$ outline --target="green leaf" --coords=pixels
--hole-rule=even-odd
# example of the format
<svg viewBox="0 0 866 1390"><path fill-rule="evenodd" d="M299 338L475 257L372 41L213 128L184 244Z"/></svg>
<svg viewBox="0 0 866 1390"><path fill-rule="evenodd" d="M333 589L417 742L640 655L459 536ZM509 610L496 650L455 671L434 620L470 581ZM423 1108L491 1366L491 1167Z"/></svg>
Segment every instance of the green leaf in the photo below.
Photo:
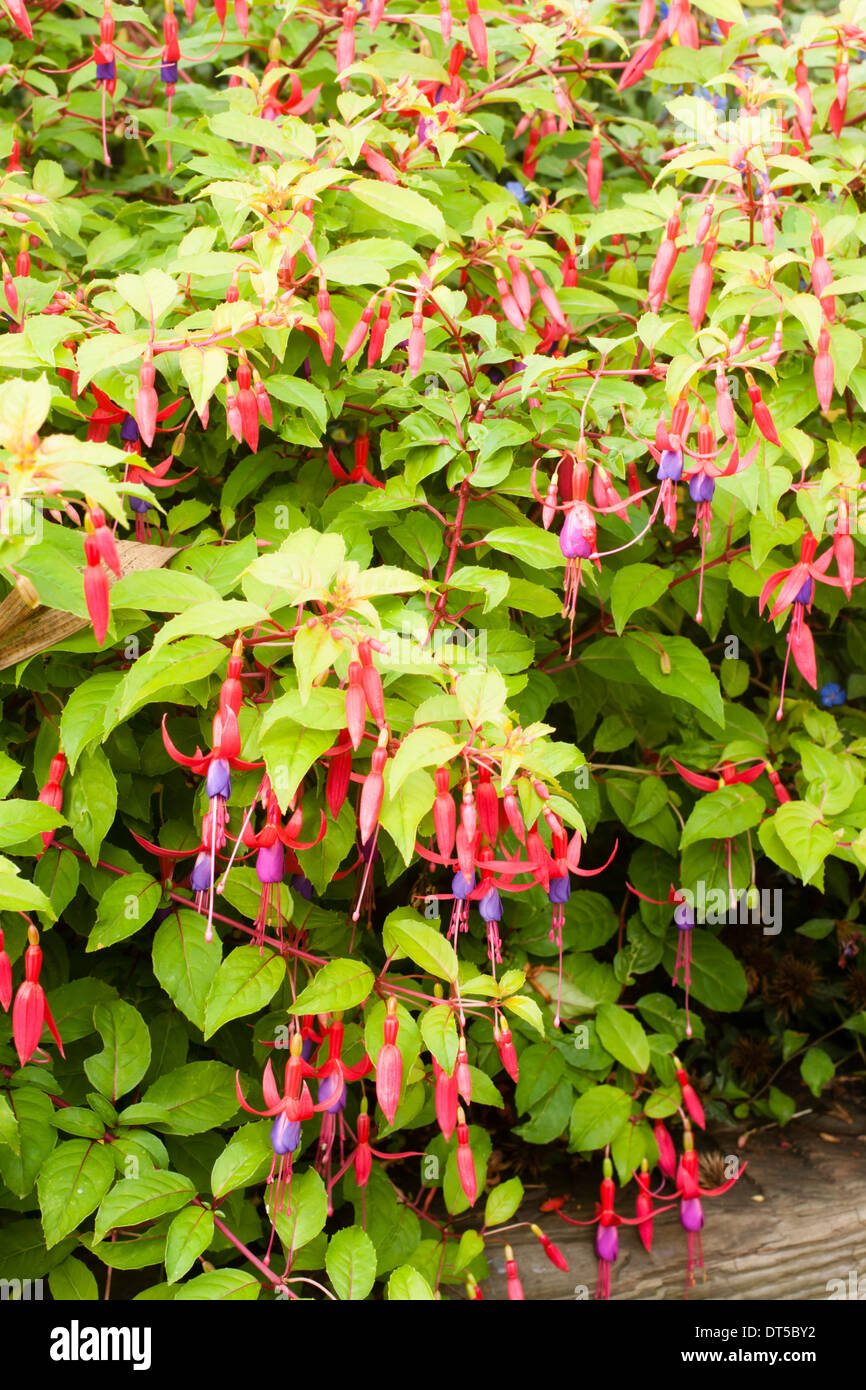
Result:
<svg viewBox="0 0 866 1390"><path fill-rule="evenodd" d="M165 1267L169 1284L173 1284L185 1274L212 1242L214 1237L214 1214L205 1208L191 1205L178 1212L174 1217L168 1229L165 1247Z"/></svg>
<svg viewBox="0 0 866 1390"><path fill-rule="evenodd" d="M371 1290L375 1281L377 1265L376 1247L363 1229L357 1226L348 1226L336 1232L329 1241L326 1256L326 1269L333 1288L342 1301L359 1301L365 1299Z"/></svg>
<svg viewBox="0 0 866 1390"><path fill-rule="evenodd" d="M103 1200L98 1211L95 1226L96 1237L101 1240L116 1227L135 1226L173 1212L186 1205L195 1192L193 1182L185 1175L170 1171L155 1169L140 1177L124 1179L118 1182Z"/></svg>
<svg viewBox="0 0 866 1390"><path fill-rule="evenodd" d="M266 1177L273 1159L273 1150L270 1140L271 1122L247 1124L234 1134L226 1147L214 1163L211 1176L211 1186L215 1199L219 1201L232 1191L251 1185Z"/></svg>
<svg viewBox="0 0 866 1390"><path fill-rule="evenodd" d="M617 634L621 635L629 618L636 611L653 605L667 592L671 579L669 572L649 564L635 563L624 567L615 573L610 596L611 610Z"/></svg>
<svg viewBox="0 0 866 1390"><path fill-rule="evenodd" d="M205 943L201 915L189 910L180 910L165 920L156 931L153 944L153 967L157 980L181 1012L200 1029L204 1029L205 1007L212 982L220 965L220 945L216 936L211 943Z"/></svg>
<svg viewBox="0 0 866 1390"><path fill-rule="evenodd" d="M456 1021L453 1010L445 1004L433 1006L423 1011L420 1020L420 1031L425 1044L439 1065L450 1075L454 1070L459 1041Z"/></svg>
<svg viewBox="0 0 866 1390"><path fill-rule="evenodd" d="M57 919L58 913L41 888L16 874L0 872L0 910L11 911L19 911L36 910L45 916L49 923ZM38 876L42 860L35 870ZM68 855L63 857L69 859Z"/></svg>
<svg viewBox="0 0 866 1390"><path fill-rule="evenodd" d="M534 570L560 569L565 562L557 538L538 526L524 525L494 529L485 538L486 544L517 559Z"/></svg>
<svg viewBox="0 0 866 1390"><path fill-rule="evenodd" d="M162 1076L148 1088L143 1097L144 1102L163 1107L169 1116L172 1132L181 1135L193 1135L200 1134L232 1119L238 1110L235 1088L235 1070L217 1061L202 1061L190 1063Z"/></svg>
<svg viewBox="0 0 866 1390"><path fill-rule="evenodd" d="M116 1168L108 1146L83 1139L73 1139L60 1144L45 1162L40 1170L37 1188L46 1242L49 1249L78 1227L99 1205L115 1178Z"/></svg>
<svg viewBox="0 0 866 1390"><path fill-rule="evenodd" d="M597 1010L596 1023L599 1040L603 1046L615 1059L639 1074L645 1073L649 1069L650 1057L649 1040L636 1015L612 1003L602 1003Z"/></svg>
<svg viewBox="0 0 866 1390"><path fill-rule="evenodd" d="M543 1038L546 1032L542 1013L536 1001L526 996L513 996L502 1002L505 1010L512 1013L537 1031Z"/></svg>
<svg viewBox="0 0 866 1390"><path fill-rule="evenodd" d="M327 1219L328 1205L326 1189L320 1175L311 1168L302 1173L294 1175L282 1209L267 1212L274 1221L277 1233L287 1253L294 1252L308 1243L323 1230Z"/></svg>
<svg viewBox="0 0 866 1390"><path fill-rule="evenodd" d="M794 1098L784 1093L774 1086L770 1086L768 1096L768 1104L775 1119L783 1126L789 1122L796 1110L796 1103Z"/></svg>
<svg viewBox="0 0 866 1390"><path fill-rule="evenodd" d="M68 820L76 840L85 851L92 865L96 864L103 841L114 820L117 806L117 785L114 773L102 748L97 748L82 756L65 802Z"/></svg>
<svg viewBox="0 0 866 1390"><path fill-rule="evenodd" d="M49 1273L49 1286L53 1300L59 1302L98 1301L99 1291L96 1279L91 1270L79 1259L70 1256Z"/></svg>
<svg viewBox="0 0 866 1390"><path fill-rule="evenodd" d="M316 621L313 626L305 625L298 630L293 646L293 657L298 676L298 689L302 705L306 703L315 680L334 665L340 654L340 649L330 633L330 628Z"/></svg>
<svg viewBox="0 0 866 1390"><path fill-rule="evenodd" d="M316 761L334 742L332 731L311 728L282 719L271 727L260 739L261 751L265 759L267 771L281 808L284 812L303 779Z"/></svg>
<svg viewBox="0 0 866 1390"><path fill-rule="evenodd" d="M727 786L710 793L697 801L685 825L680 843L682 849L695 842L706 839L732 838L759 824L766 809L766 804L760 795L747 786Z"/></svg>
<svg viewBox="0 0 866 1390"><path fill-rule="evenodd" d="M143 872L126 874L111 884L100 898L97 919L87 943L87 953L111 946L130 936L151 920L161 900L162 891L158 882Z"/></svg>
<svg viewBox="0 0 866 1390"><path fill-rule="evenodd" d="M779 807L772 818L771 824L796 865L795 873L807 884L818 871L826 858L835 849L835 837L832 831L822 823L822 809L807 802L791 801Z"/></svg>
<svg viewBox="0 0 866 1390"><path fill-rule="evenodd" d="M0 802L0 848L21 845L41 833L58 828L66 823L64 817L54 809L37 802L30 802L16 798ZM10 885L10 892L14 890Z"/></svg>
<svg viewBox="0 0 866 1390"><path fill-rule="evenodd" d="M806 1052L801 1060L800 1071L802 1077L814 1097L819 1098L822 1091L835 1074L835 1065L827 1052L819 1047L812 1047Z"/></svg>
<svg viewBox="0 0 866 1390"><path fill-rule="evenodd" d="M197 636L222 637L229 633L255 626L268 618L268 612L257 604L237 599L220 599L194 604L163 625L154 640L152 648L153 653L157 653L167 644L178 638L193 634Z"/></svg>
<svg viewBox="0 0 866 1390"><path fill-rule="evenodd" d="M232 951L216 972L205 1005L204 1037L208 1040L226 1021L260 1011L272 998L285 978L285 962L283 957L269 950L262 953L254 946L240 946Z"/></svg>
<svg viewBox="0 0 866 1390"><path fill-rule="evenodd" d="M508 1223L520 1207L524 1194L523 1184L517 1176L493 1187L487 1198L485 1209L484 1224L486 1228Z"/></svg>
<svg viewBox="0 0 866 1390"><path fill-rule="evenodd" d="M216 346L204 347L187 347L178 354L178 364L189 389L196 412L200 415L219 384L226 376L228 368L228 357L224 350Z"/></svg>
<svg viewBox="0 0 866 1390"><path fill-rule="evenodd" d="M425 971L439 978L453 982L457 977L458 963L456 953L448 940L411 908L397 908L386 918L383 928L383 947L388 955L406 955Z"/></svg>
<svg viewBox="0 0 866 1390"><path fill-rule="evenodd" d="M17 1119L8 1100L4 1095L0 1094L0 1144L5 1145L16 1155L20 1155L20 1132Z"/></svg>
<svg viewBox="0 0 866 1390"><path fill-rule="evenodd" d="M632 1099L623 1091L615 1086L601 1085L586 1091L575 1100L571 1115L569 1134L569 1144L571 1149L582 1151L602 1148L611 1141L629 1117Z"/></svg>
<svg viewBox="0 0 866 1390"><path fill-rule="evenodd" d="M349 959L335 959L320 969L314 978L289 1007L288 1012L294 1014L312 1014L324 1012L344 1011L363 1003L373 989L375 978L371 969L362 962Z"/></svg>
<svg viewBox="0 0 866 1390"><path fill-rule="evenodd" d="M722 1012L736 1013L746 1002L748 983L742 966L730 949L707 929L696 926L690 932L692 951L691 977L691 995L709 1008ZM675 945L667 945L665 953L665 966L672 971L675 955Z"/></svg>
<svg viewBox="0 0 866 1390"><path fill-rule="evenodd" d="M182 613L192 605L215 601L217 597L216 591L197 576L166 568L130 572L111 588L111 610L128 608L159 612ZM84 689L105 677L97 676L86 682ZM66 751L66 736L61 729L61 741ZM63 718L69 712L69 701ZM112 680L120 679L112 674Z"/></svg>
<svg viewBox="0 0 866 1390"><path fill-rule="evenodd" d="M393 797L399 790L408 775L418 769L450 763L463 748L448 734L432 725L411 730L401 744L394 757L388 764L388 794Z"/></svg>
<svg viewBox="0 0 866 1390"><path fill-rule="evenodd" d="M458 703L467 721L473 730L480 730L484 724L499 719L502 715L507 697L507 689L503 678L498 671L470 671L461 675L456 682L455 691Z"/></svg>
<svg viewBox="0 0 866 1390"><path fill-rule="evenodd" d="M146 323L158 323L177 297L178 287L175 281L161 269L152 268L139 275L125 274L118 276L114 283L115 291L132 306Z"/></svg>
<svg viewBox="0 0 866 1390"><path fill-rule="evenodd" d="M387 1287L387 1300L392 1301L435 1301L435 1294L425 1278L417 1271L409 1265L401 1265L392 1272Z"/></svg>
<svg viewBox="0 0 866 1390"><path fill-rule="evenodd" d="M9 1102L18 1125L19 1143L17 1151L11 1146L0 1145L0 1173L6 1186L18 1197L23 1198L30 1194L38 1173L57 1142L57 1132L53 1125L54 1108L48 1095L32 1086L17 1088L9 1094Z"/></svg>
<svg viewBox="0 0 866 1390"><path fill-rule="evenodd" d="M246 1269L229 1269L209 1271L179 1286L174 1296L175 1301L254 1301L258 1299L262 1286L259 1278L254 1272Z"/></svg>
<svg viewBox="0 0 866 1390"><path fill-rule="evenodd" d="M718 681L703 653L688 639L674 636L642 634L639 636L627 635L621 639L640 674L656 689L667 695L682 699L708 714L717 724L724 724L724 708Z"/></svg>
<svg viewBox="0 0 866 1390"><path fill-rule="evenodd" d="M52 846L38 861L34 874L34 883L50 902L49 909L42 909L50 922L60 915L74 898L80 884L80 870L78 858L67 852L62 852L57 846Z"/></svg>
<svg viewBox="0 0 866 1390"><path fill-rule="evenodd" d="M94 1012L94 1025L103 1040L104 1046L101 1052L85 1060L84 1069L88 1078L98 1091L113 1102L130 1090L140 1081L150 1064L151 1050L150 1036L144 1020L135 1008L122 1000L118 999L96 1005Z"/></svg>
<svg viewBox="0 0 866 1390"><path fill-rule="evenodd" d="M65 704L60 725L60 743L67 758L70 772L75 772L79 756L89 743L101 739L106 708L112 701L122 677L121 672L101 672L92 676L70 692ZM148 572L147 576L141 574L135 577L139 579L158 577L159 571ZM116 596L118 585L112 591L112 606L116 607Z"/></svg>
<svg viewBox="0 0 866 1390"><path fill-rule="evenodd" d="M372 180L356 179L346 185L346 190L374 212L383 216L386 227L391 219L430 234L438 241L447 241L448 233L444 218L438 208L425 197L401 186L389 185Z"/></svg>
<svg viewBox="0 0 866 1390"><path fill-rule="evenodd" d="M418 824L432 807L435 794L435 784L428 772L419 769L408 774L397 792L384 799L379 818L380 824L395 843L406 865L410 864L414 858Z"/></svg>

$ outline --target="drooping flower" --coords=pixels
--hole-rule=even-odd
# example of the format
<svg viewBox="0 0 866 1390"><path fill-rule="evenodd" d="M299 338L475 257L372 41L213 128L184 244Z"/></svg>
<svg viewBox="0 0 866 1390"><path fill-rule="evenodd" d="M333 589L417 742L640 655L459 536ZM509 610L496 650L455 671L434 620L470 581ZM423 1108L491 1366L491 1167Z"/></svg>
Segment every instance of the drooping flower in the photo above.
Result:
<svg viewBox="0 0 866 1390"><path fill-rule="evenodd" d="M599 1300L610 1299L612 1268L619 1254L618 1229L619 1225L641 1225L654 1215L671 1209L670 1204L650 1214L645 1213L634 1218L621 1217L614 1210L616 1188L613 1179L613 1167L610 1157L604 1156L602 1167L602 1180L600 1186L600 1202L596 1203L595 1216L586 1222L566 1216L561 1210L563 1199L553 1199L543 1205L542 1210L553 1210L560 1219L571 1225L580 1226L597 1225L595 1247L598 1260L598 1271L595 1298Z"/></svg>
<svg viewBox="0 0 866 1390"><path fill-rule="evenodd" d="M470 1206L474 1205L478 1194L477 1176L474 1158L470 1144L468 1127L463 1109L458 1106L457 1113L457 1168L462 1190Z"/></svg>
<svg viewBox="0 0 866 1390"><path fill-rule="evenodd" d="M62 1057L65 1055L61 1038L47 1001L43 987L39 982L42 960L42 952L39 946L39 933L32 923L28 928L28 946L25 952L25 979L16 992L12 1013L13 1038L22 1068L39 1048L43 1030L47 1025Z"/></svg>
<svg viewBox="0 0 866 1390"><path fill-rule="evenodd" d="M300 788L290 800L290 816L286 826L282 825L282 811L269 779L265 777L260 792L261 803L266 807L266 823L258 833L252 830L249 815L245 818L240 839L248 848L257 850L255 871L261 886L260 902L255 922L256 940L262 950L266 926L271 917L276 914L279 932L282 937L282 924L279 889L283 880L286 864L286 850L290 850L293 870L299 868L294 852L311 849L323 839L327 828L326 816L320 811L320 824L316 839L301 842L303 819L302 793ZM207 786L212 805L214 800L211 788L214 771L224 765L229 794L228 768L220 759L209 768ZM214 785L218 789L223 784L215 780Z"/></svg>
<svg viewBox="0 0 866 1390"><path fill-rule="evenodd" d="M682 969L685 994L686 1032L688 1037L692 1037L689 1003L689 994L692 981L691 973L692 955L692 934L695 924L694 910L685 902L678 902L674 914L674 921L678 934L676 958L672 984L678 984L680 971Z"/></svg>
<svg viewBox="0 0 866 1390"><path fill-rule="evenodd" d="M239 758L241 742L238 720L243 694L241 681L243 642L239 637L233 646L226 677L220 691L219 707L213 721L213 749L205 754L197 747L193 756L183 755L173 744L166 730L166 716L162 722L163 741L171 759L205 779L209 808L203 822L201 842L192 849L173 851L156 845L133 833L138 843L162 859L183 859L195 853L197 857L190 883L199 898L199 909L203 908L203 894L208 894L208 912L205 941L212 941L216 854L225 847L227 821L226 804L231 792L230 770L251 770L262 765L245 761Z"/></svg>
<svg viewBox="0 0 866 1390"><path fill-rule="evenodd" d="M715 1189L701 1189L698 1176L698 1154L694 1147L694 1138L687 1123L683 1138L683 1151L676 1175L677 1195L680 1199L680 1221L687 1234L688 1250L686 1278L686 1297L689 1288L695 1286L695 1269L704 1267L701 1237L700 1233L704 1224L704 1216L701 1199L721 1195L730 1189L743 1173L747 1164L738 1164L736 1175Z"/></svg>
<svg viewBox="0 0 866 1390"><path fill-rule="evenodd" d="M399 1029L399 1021L397 1017L397 1001L392 995L388 1001L386 1016L384 1022L384 1042L376 1061L376 1093L378 1102L389 1125L393 1126L395 1116L398 1108L402 1086L403 1066L402 1054L396 1042Z"/></svg>
<svg viewBox="0 0 866 1390"><path fill-rule="evenodd" d="M505 1251L505 1266L507 1285L507 1296L510 1301L524 1301L525 1297L522 1284L518 1274L518 1270L512 1247L506 1244Z"/></svg>
<svg viewBox="0 0 866 1390"><path fill-rule="evenodd" d="M62 751L58 751L50 765L48 779L40 791L38 797L39 802L50 807L58 812L62 811L63 799L62 781L67 767L67 759ZM53 842L55 833L53 827L50 831L42 832L43 854Z"/></svg>
<svg viewBox="0 0 866 1390"><path fill-rule="evenodd" d="M5 1012L8 1012L13 996L12 974L10 957L5 949L3 932L0 928L0 1004Z"/></svg>
<svg viewBox="0 0 866 1390"><path fill-rule="evenodd" d="M269 1263L274 1234L276 1213L283 1210L287 1186L291 1181L292 1157L300 1144L302 1123L312 1118L316 1110L324 1109L326 1103L314 1105L305 1078L315 1075L313 1067L302 1059L302 1036L297 1030L290 1039L290 1057L286 1064L282 1093L278 1088L269 1058L264 1070L262 1085L266 1109L260 1111L249 1105L243 1095L240 1082L240 1073L236 1073L236 1093L241 1107L249 1113L274 1118L270 1137L274 1155L268 1180L269 1185L273 1184L269 1213L272 1220L271 1236L264 1262Z"/></svg>
<svg viewBox="0 0 866 1390"><path fill-rule="evenodd" d="M849 582L853 585L864 581L858 579L850 580L848 576L836 578L827 576L826 571L834 556L833 546L828 547L821 555L816 556L818 540L808 531L801 541L800 560L793 566L770 575L760 594L759 611L767 604L774 589L783 581L769 614L771 620L792 606L792 618L788 636L788 648L784 665L776 719L781 721L784 711L784 693L789 659L792 653L798 669L813 689L817 687L817 673L814 643L804 616L813 602L815 581L845 589Z"/></svg>

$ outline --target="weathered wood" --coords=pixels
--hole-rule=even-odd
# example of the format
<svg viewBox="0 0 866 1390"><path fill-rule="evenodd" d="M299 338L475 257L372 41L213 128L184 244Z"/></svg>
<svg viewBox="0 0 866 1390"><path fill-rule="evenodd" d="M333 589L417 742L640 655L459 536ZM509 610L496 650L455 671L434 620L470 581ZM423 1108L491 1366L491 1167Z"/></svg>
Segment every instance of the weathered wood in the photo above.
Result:
<svg viewBox="0 0 866 1390"><path fill-rule="evenodd" d="M689 1300L819 1300L866 1295L866 1113L837 1108L836 1113L809 1116L786 1127L751 1136L744 1149L738 1150L736 1131L720 1131L711 1137L699 1136L699 1148L737 1156L748 1165L737 1184L721 1198L705 1200L703 1242L707 1279L688 1292ZM582 1230L568 1226L551 1213L536 1215L537 1205L531 1216L565 1253L571 1273L560 1272L546 1259L539 1243L526 1228L509 1234L527 1300L566 1300L593 1295L595 1286L594 1227ZM675 1209L656 1219L652 1253L647 1255L634 1228L620 1227L620 1253L612 1274L612 1299L625 1300L683 1299L685 1283L686 1237ZM506 1292L502 1246L489 1253L491 1277L484 1286L484 1297L504 1300ZM563 1208L570 1217L586 1220L593 1215L596 1188L587 1182ZM617 1208L622 1216L634 1216L634 1183L618 1195Z"/></svg>
<svg viewBox="0 0 866 1390"><path fill-rule="evenodd" d="M89 619L39 605L35 609L28 606L14 589L0 604L0 671L42 652L89 626ZM162 567L178 552L178 548L146 545L134 541L116 540L122 576L135 571ZM110 584L114 582L113 576L109 575Z"/></svg>

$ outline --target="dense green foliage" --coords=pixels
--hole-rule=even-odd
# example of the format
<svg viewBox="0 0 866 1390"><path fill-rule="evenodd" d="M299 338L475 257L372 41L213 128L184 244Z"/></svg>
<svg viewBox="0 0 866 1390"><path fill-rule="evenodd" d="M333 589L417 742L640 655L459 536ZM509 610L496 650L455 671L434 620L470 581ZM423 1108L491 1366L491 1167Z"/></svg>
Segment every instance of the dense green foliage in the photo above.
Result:
<svg viewBox="0 0 866 1390"><path fill-rule="evenodd" d="M41 931L42 982L62 1042L21 1049L28 1022L0 1012L0 1275L50 1278L54 1297L96 1298L95 1269L141 1270L147 1298L320 1297L306 1276L340 1298L470 1296L523 1199L515 1168L488 1169L494 1132L514 1164L518 1143L610 1159L631 1212L635 1170L657 1164L656 1120L681 1132L677 1053L713 1118L789 1120L804 1082L817 1097L840 1065L861 1070L866 978L856 963L866 846L865 624L859 586L864 324L865 6L817 15L809 6L698 0L664 16L609 2L453 6L453 34L436 3L371 15L329 0L256 6L221 19L205 0L179 21L179 74L156 7L114 6L115 85L98 3L29 5L32 39L21 32L21 0L3 0L14 19L0 38L0 198L5 302L0 347L0 701L0 923L17 990L30 927ZM269 1058L280 1093L292 1030L333 1042L341 1014L350 1078L339 1114L305 1116L295 1156L275 1155L261 1091ZM455 861L439 794L484 833L463 855L493 895L468 901L468 930L449 935ZM447 1077L457 1065L469 1128L446 1139L437 1124L433 1064ZM205 779L236 715L241 743L226 807ZM351 1165L365 1095L378 1153L368 1181ZM279 823L285 832L284 882L262 887L256 871ZM110 532L149 550L126 548L106 606ZM243 700L222 686L235 640ZM217 895L208 895L208 849L218 836ZM39 637L46 609L78 619ZM294 1167L281 1202L265 1179ZM688 1008L677 955L692 954Z"/></svg>

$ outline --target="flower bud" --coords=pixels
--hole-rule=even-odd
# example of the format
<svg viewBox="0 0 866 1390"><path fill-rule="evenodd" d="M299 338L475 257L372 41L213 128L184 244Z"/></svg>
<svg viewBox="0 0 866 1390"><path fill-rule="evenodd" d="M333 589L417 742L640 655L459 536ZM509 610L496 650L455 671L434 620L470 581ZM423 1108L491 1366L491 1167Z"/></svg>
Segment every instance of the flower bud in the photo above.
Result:
<svg viewBox="0 0 866 1390"><path fill-rule="evenodd" d="M377 1100L389 1125L393 1125L399 1103L402 1080L403 1062L401 1053L395 1042L399 1026L396 1014L397 1006L396 1001L392 996L388 1001L385 1025L385 1041L376 1062L376 1090Z"/></svg>
<svg viewBox="0 0 866 1390"><path fill-rule="evenodd" d="M468 1128L463 1110L458 1105L457 1114L457 1138L458 1142L457 1157L457 1169L462 1189L470 1206L474 1205L477 1198L477 1177L474 1159L469 1142Z"/></svg>

